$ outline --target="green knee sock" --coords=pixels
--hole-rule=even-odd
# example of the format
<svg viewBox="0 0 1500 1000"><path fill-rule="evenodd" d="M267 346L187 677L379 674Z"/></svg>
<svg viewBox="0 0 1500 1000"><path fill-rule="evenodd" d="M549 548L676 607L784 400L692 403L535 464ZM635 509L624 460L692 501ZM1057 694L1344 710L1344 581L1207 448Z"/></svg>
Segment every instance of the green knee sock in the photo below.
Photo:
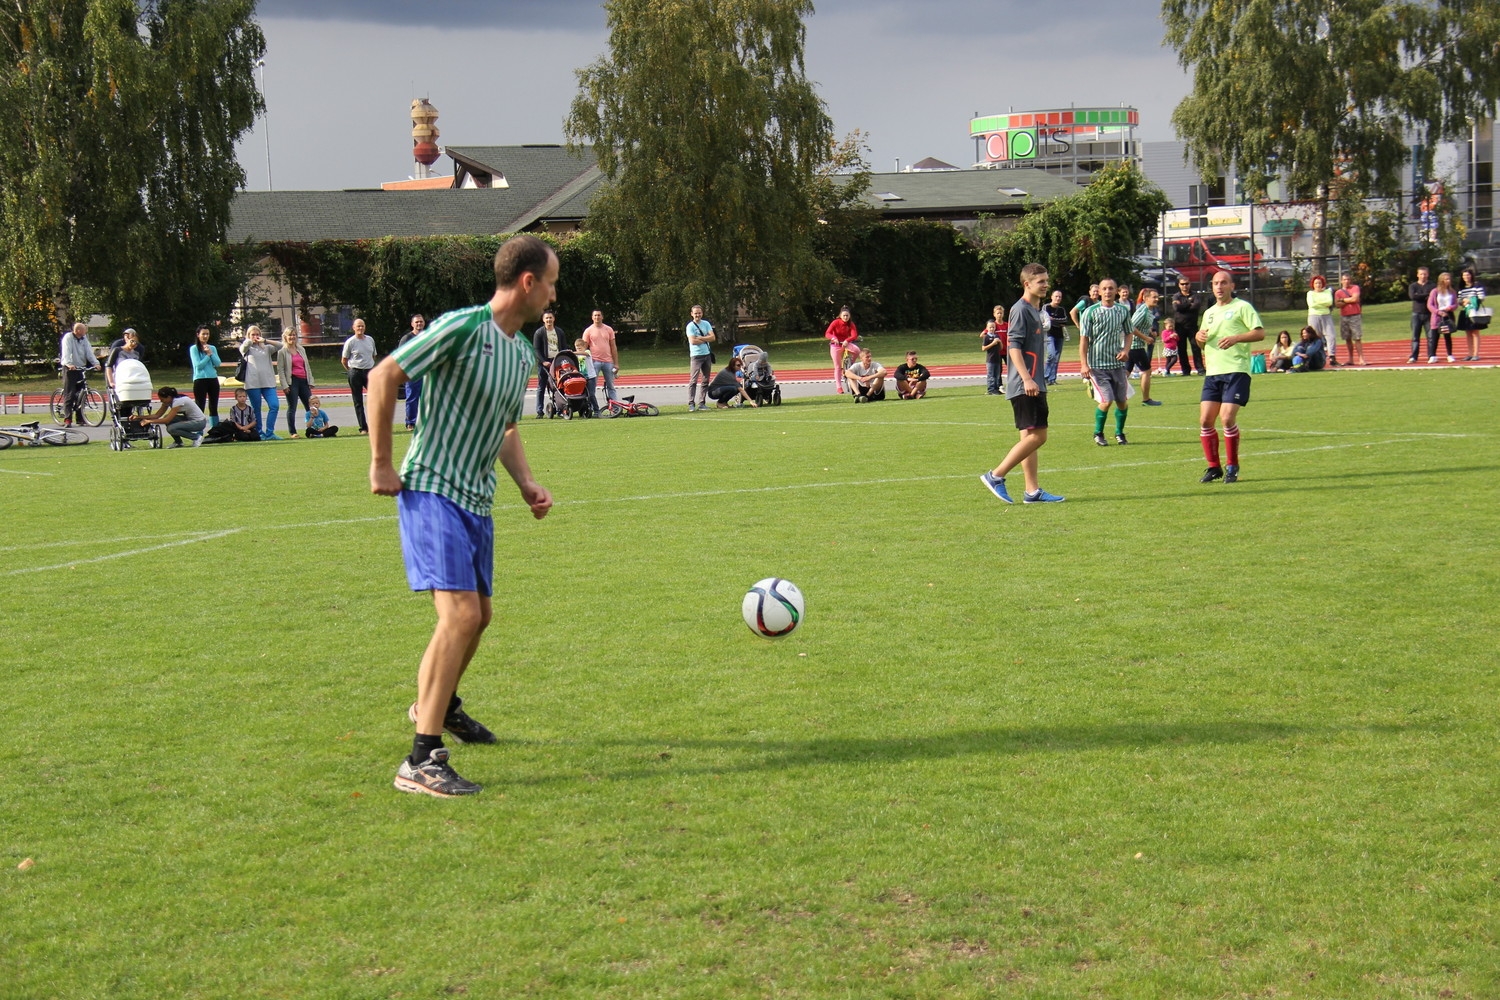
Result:
<svg viewBox="0 0 1500 1000"><path fill-rule="evenodd" d="M1106 414L1105 410L1096 409L1094 421L1096 434L1102 434L1105 426Z"/></svg>
<svg viewBox="0 0 1500 1000"><path fill-rule="evenodd" d="M1127 415L1127 410L1117 408L1115 412L1114 422L1115 426L1115 433L1120 436L1123 432Z"/></svg>

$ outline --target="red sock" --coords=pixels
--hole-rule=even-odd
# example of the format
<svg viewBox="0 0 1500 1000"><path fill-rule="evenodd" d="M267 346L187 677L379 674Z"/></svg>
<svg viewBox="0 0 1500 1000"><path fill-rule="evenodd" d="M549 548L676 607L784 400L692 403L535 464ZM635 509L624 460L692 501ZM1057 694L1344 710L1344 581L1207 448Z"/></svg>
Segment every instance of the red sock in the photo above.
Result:
<svg viewBox="0 0 1500 1000"><path fill-rule="evenodd" d="M1227 465L1239 467L1238 453L1240 440L1240 430L1236 427L1226 428L1224 432L1224 439L1227 456Z"/></svg>
<svg viewBox="0 0 1500 1000"><path fill-rule="evenodd" d="M1213 429L1200 429L1200 439L1206 460L1211 467L1220 467L1219 452L1219 441L1217 431Z"/></svg>

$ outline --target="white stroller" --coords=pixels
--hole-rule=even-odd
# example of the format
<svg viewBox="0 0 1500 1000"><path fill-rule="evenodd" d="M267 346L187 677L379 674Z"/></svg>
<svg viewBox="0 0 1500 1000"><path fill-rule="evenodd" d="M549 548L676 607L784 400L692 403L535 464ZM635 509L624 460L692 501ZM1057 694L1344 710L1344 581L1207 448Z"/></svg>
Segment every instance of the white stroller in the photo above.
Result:
<svg viewBox="0 0 1500 1000"><path fill-rule="evenodd" d="M110 411L112 423L110 438L111 450L120 451L130 449L133 443L147 444L154 449L162 448L162 428L156 424L144 424L128 419L135 411L149 412L152 404L153 385L149 372L141 360L125 359L118 362L114 370L114 385L110 392Z"/></svg>

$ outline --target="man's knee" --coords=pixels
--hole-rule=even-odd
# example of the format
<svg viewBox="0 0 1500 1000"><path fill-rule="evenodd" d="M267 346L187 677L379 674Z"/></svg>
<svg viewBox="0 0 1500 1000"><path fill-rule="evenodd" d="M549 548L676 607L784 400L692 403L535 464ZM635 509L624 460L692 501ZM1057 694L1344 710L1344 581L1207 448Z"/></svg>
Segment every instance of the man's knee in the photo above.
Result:
<svg viewBox="0 0 1500 1000"><path fill-rule="evenodd" d="M488 626L491 616L486 603L481 600L477 592L464 592L450 591L438 593L435 600L440 626L464 636L478 635Z"/></svg>

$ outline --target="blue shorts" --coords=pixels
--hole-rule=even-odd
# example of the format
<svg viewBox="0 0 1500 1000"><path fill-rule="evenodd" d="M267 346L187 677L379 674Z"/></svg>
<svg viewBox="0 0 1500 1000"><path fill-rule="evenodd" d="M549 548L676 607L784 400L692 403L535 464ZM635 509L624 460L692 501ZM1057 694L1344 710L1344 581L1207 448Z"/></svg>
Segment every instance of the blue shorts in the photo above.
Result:
<svg viewBox="0 0 1500 1000"><path fill-rule="evenodd" d="M1224 374L1208 376L1204 379L1201 397L1201 402L1229 403L1242 406L1249 403L1251 376L1243 371Z"/></svg>
<svg viewBox="0 0 1500 1000"><path fill-rule="evenodd" d="M414 591L444 590L477 592L486 598L492 594L493 562L493 518L475 514L462 508L445 496L429 492L402 490L397 496L398 523L403 556L410 589Z"/></svg>

